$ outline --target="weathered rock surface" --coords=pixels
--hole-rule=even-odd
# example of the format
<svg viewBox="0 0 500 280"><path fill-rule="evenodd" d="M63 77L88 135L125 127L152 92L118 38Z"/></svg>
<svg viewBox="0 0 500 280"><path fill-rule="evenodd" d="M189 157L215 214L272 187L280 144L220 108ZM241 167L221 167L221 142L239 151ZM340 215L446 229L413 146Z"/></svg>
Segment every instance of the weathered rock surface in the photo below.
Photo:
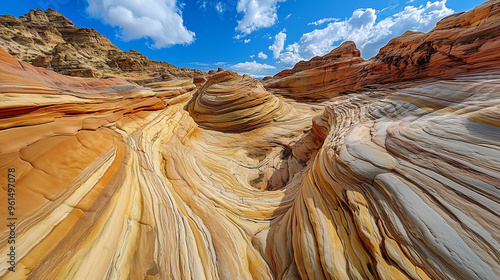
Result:
<svg viewBox="0 0 500 280"><path fill-rule="evenodd" d="M451 76L480 69L484 70L497 68L500 58L498 34L500 27L500 3L496 1L489 1L468 12L449 16L439 22L435 28L428 33L413 32L409 31L398 37L393 39L374 57L366 61L355 55L330 59L331 53L341 53L346 46L342 45L324 57L317 57L308 62L301 62L291 70L286 70L272 79L265 79L264 84L269 91L300 100L310 100L327 99L344 92L362 89L366 86L372 86L378 84L386 84L422 78ZM348 47L352 49L352 43Z"/></svg>
<svg viewBox="0 0 500 280"><path fill-rule="evenodd" d="M300 225L299 229L291 227L293 232L314 232L291 243L294 251L315 264L296 262L302 277L320 279L343 275L348 278L439 279L496 279L500 272L498 249L500 237L494 228L498 227L500 174L498 169L500 130L500 112L499 75L477 75L430 83L397 91L387 95L371 92L339 98L326 108L324 114L314 120L316 127L326 135L324 143L300 188L301 198L294 201L296 208L301 208L300 214L286 222ZM310 244L325 244L326 247L315 247Z"/></svg>
<svg viewBox="0 0 500 280"><path fill-rule="evenodd" d="M283 107L285 106L278 98L266 91L260 82L246 75L242 77L232 71L225 71L214 75L197 91L188 105L188 109L192 118L202 127L228 132L238 132L251 130L274 121L279 118L289 113L289 109Z"/></svg>
<svg viewBox="0 0 500 280"><path fill-rule="evenodd" d="M204 71L184 68L179 68L165 62L153 61L134 50L124 52L114 45L110 40L93 29L76 27L71 21L56 11L49 8L46 12L39 9L33 10L19 18L8 15L0 15L0 45L17 59L66 75L84 77L115 77L119 76L138 79L139 83L143 78L152 81L159 81L177 77L192 77L205 75Z"/></svg>
<svg viewBox="0 0 500 280"><path fill-rule="evenodd" d="M500 74L500 69L492 67L493 62L467 66L470 72L458 74L454 68L432 69L437 73L418 80L403 76L401 81L331 98L326 101L302 102L272 94L257 80L222 70L207 80L180 78L138 86L123 79L84 79L65 76L18 61L0 48L0 171L1 193L7 202L7 170L15 167L16 272L8 272L9 228L0 228L0 278L5 279L500 279ZM477 15L467 13L445 19L437 27L455 29L475 21L479 30L498 3L488 2ZM299 85L289 92L313 98L314 88ZM475 55L495 58L497 53L482 46ZM7 207L0 207L0 217L10 217ZM317 67L295 73L283 79L314 71ZM335 63L345 58L337 57L327 64ZM493 45L500 39L491 38L488 44ZM476 34L473 27L467 27L469 34ZM331 85L332 97L338 91Z"/></svg>
<svg viewBox="0 0 500 280"><path fill-rule="evenodd" d="M350 65L358 63L364 61L359 50L356 47L355 43L351 41L346 41L336 48L327 54L323 56L317 56L308 61L301 61L296 64L292 69L287 69L278 73L273 77L285 77L293 74L299 72L334 63L336 67L340 67L344 64Z"/></svg>

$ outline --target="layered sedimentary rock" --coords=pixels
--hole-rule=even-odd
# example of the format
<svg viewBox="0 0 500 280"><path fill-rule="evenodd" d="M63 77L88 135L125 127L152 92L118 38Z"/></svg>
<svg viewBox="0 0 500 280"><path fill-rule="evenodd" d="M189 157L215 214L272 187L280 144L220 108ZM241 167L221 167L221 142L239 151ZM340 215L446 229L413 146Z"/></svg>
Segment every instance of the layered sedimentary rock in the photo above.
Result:
<svg viewBox="0 0 500 280"><path fill-rule="evenodd" d="M285 77L293 74L299 72L311 69L325 65L334 64L338 67L340 67L344 64L350 65L358 63L364 61L360 52L353 41L346 41L336 48L331 51L327 54L323 56L317 56L308 61L301 61L296 64L292 69L286 69L276 74L274 77Z"/></svg>
<svg viewBox="0 0 500 280"><path fill-rule="evenodd" d="M8 197L8 169L15 169L15 212L10 216L7 207L0 207L0 217L15 217L15 272L9 271L10 229L0 228L0 278L5 279L499 279L500 273L500 69L473 67L474 71L457 75L453 69L431 78L408 80L336 97L323 101L301 102L271 94L255 79L222 70L207 80L181 78L139 86L122 79L84 79L65 76L18 61L0 48L0 171L1 197ZM465 14L444 19L446 26L458 26L467 21L488 22ZM294 93L308 95L300 86ZM493 11L497 2L490 2ZM485 56L497 57L486 51Z"/></svg>
<svg viewBox="0 0 500 280"><path fill-rule="evenodd" d="M12 55L20 60L66 75L82 77L115 77L119 76L138 79L141 84L144 78L150 81L159 81L177 77L192 77L206 75L203 71L185 68L179 68L165 62L153 61L134 50L125 52L116 47L109 39L99 33L94 29L77 27L68 19L56 11L49 8L46 12L39 9L32 10L28 13L18 18L8 15L0 15L0 45Z"/></svg>
<svg viewBox="0 0 500 280"><path fill-rule="evenodd" d="M450 76L477 70L496 69L500 58L498 34L500 27L500 3L496 1L488 1L472 10L467 12L449 16L439 22L435 28L428 33L407 31L402 35L393 39L374 57L366 61L356 56L328 59L329 53L324 57L317 57L308 62L299 62L301 72L296 72L292 69L278 74L272 79L267 79L264 84L270 91L299 100L308 100L327 99L342 93L361 89L378 84L386 84L423 78ZM341 53L346 45L342 45L330 53ZM314 61L321 61L320 66Z"/></svg>
<svg viewBox="0 0 500 280"><path fill-rule="evenodd" d="M285 108L284 104L276 97L267 92L259 81L246 75L242 77L231 71L225 71L214 75L197 91L192 100L187 106L191 116L200 126L226 132L238 132L251 130L274 121L279 118L289 113L289 109Z"/></svg>
<svg viewBox="0 0 500 280"><path fill-rule="evenodd" d="M498 198L499 182L500 97L498 93L500 76L479 75L432 83L397 91L388 95L372 92L337 99L325 109L324 114L314 120L315 124L326 136L324 143L300 187L300 195L294 199L294 208L299 209L291 218L283 218L284 227L292 228L291 236L298 237L289 244L301 258L295 262L302 278L317 279L341 278L384 279L497 279L500 271L498 250L500 237L497 231L500 206ZM277 262L286 274L286 263ZM317 247L311 244L324 244Z"/></svg>

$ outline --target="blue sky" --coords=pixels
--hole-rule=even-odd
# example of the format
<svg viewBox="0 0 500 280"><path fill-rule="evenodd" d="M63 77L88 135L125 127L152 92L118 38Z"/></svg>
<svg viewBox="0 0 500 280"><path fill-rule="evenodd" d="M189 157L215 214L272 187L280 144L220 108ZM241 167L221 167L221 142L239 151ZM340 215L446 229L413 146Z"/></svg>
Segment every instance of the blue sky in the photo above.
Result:
<svg viewBox="0 0 500 280"><path fill-rule="evenodd" d="M410 0L384 0L380 1L360 0L336 1L300 0L31 0L21 1L4 1L0 7L0 14L22 15L34 8L53 8L69 18L76 26L94 28L123 50L135 49L154 60L166 61L177 66L208 70L221 67L257 77L272 75L286 68L290 68L300 60L307 60L316 55L324 55L347 39L355 41L364 58L370 58L393 37L400 35L406 30L429 31L439 19L452 13L469 10L483 2L476 0L438 0L432 1Z"/></svg>

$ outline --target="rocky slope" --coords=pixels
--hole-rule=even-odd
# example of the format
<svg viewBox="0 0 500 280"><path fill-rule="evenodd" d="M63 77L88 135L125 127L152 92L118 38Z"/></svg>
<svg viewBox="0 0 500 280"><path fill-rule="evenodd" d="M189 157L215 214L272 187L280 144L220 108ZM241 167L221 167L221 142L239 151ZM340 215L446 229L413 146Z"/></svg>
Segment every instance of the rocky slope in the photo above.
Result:
<svg viewBox="0 0 500 280"><path fill-rule="evenodd" d="M0 228L0 277L6 279L500 279L500 91L500 68L497 53L488 47L500 41L499 36L491 38L473 56L476 60L460 69L446 67L422 70L422 78L384 76L384 68L371 74L393 81L338 96L339 90L332 83L322 89L324 101L313 99L316 88L305 86L309 79L293 85L291 78L324 70L325 64L268 82L289 82L282 92L275 83L265 88L262 82L228 71L221 71L205 81L182 78L139 86L122 79L85 79L65 76L19 61L0 48L0 171L2 197L15 192L16 244L16 272L8 271L10 228ZM437 27L449 26L451 34L465 25L468 32L456 32L458 41L484 27L493 14L480 11L495 10L500 1L490 1L473 12L445 18ZM328 64L357 58L349 55L322 59ZM335 70L340 74L356 70L363 61ZM16 178L15 191L8 191L8 169ZM308 97L309 101L298 101L272 92ZM0 217L11 217L6 207L0 207ZM477 62L481 54L490 59L487 63ZM398 53L403 57L414 55L400 49ZM387 46L381 53L393 53Z"/></svg>
<svg viewBox="0 0 500 280"><path fill-rule="evenodd" d="M114 45L104 36L100 34L94 29L77 27L68 19L56 11L49 8L46 12L39 9L33 10L18 18L8 15L0 15L0 45L16 58L36 66L41 67L66 75L84 77L114 77L119 76L141 80L145 79L150 82L164 80L175 77L187 77L204 76L204 72L197 70L176 67L165 62L153 61L134 50L124 52Z"/></svg>

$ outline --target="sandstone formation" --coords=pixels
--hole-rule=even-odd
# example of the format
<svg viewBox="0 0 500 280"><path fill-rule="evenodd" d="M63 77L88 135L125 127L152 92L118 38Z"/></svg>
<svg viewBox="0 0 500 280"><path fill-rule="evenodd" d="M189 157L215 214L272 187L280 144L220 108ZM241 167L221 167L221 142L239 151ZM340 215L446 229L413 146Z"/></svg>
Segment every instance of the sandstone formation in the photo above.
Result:
<svg viewBox="0 0 500 280"><path fill-rule="evenodd" d="M310 100L326 99L336 96L340 93L348 92L379 84L387 84L423 78L451 76L477 70L496 69L500 58L498 32L500 28L500 4L495 1L489 1L468 12L449 16L440 21L435 28L427 34L409 31L400 36L393 39L374 57L368 60L364 60L359 57L359 52L351 51L353 43L348 44L350 50L347 55L341 55L331 58L332 53L344 53L347 46L345 44L323 57L317 57L308 62L301 62L293 69L283 71L275 75L274 79L266 79L264 86L271 91L292 98L300 100Z"/></svg>
<svg viewBox="0 0 500 280"><path fill-rule="evenodd" d="M251 130L276 120L289 112L278 98L266 91L260 82L246 75L242 77L231 71L225 71L214 75L197 91L188 105L188 109L191 116L200 126L226 132L238 132Z"/></svg>
<svg viewBox="0 0 500 280"><path fill-rule="evenodd" d="M133 78L142 83L145 78L150 81L160 81L175 77L185 77L204 76L204 71L183 68L179 68L165 62L153 61L134 50L122 51L107 38L99 33L94 29L77 27L68 19L56 11L49 8L46 12L39 9L32 10L19 18L8 15L0 15L0 45L17 59L66 75L84 77L122 77Z"/></svg>
<svg viewBox="0 0 500 280"><path fill-rule="evenodd" d="M292 69L287 69L278 73L273 77L285 77L301 71L307 70L325 65L332 64L336 64L336 68L346 65L350 65L362 62L364 61L359 50L356 47L355 43L352 41L346 41L336 48L327 54L323 56L317 56L308 61L301 61L296 64ZM340 63L344 61L344 65Z"/></svg>
<svg viewBox="0 0 500 280"><path fill-rule="evenodd" d="M403 72L386 78L387 70L374 60L363 61L349 42L347 56L333 50L329 59L314 59L313 68L263 82L268 89L259 81L223 69L208 79L178 78L139 86L122 78L88 79L66 76L16 60L0 47L0 181L2 197L7 200L8 169L15 168L16 272L8 271L10 229L0 227L0 279L450 279L500 279L500 67L499 50L492 49L500 40L492 34L472 56L470 63L447 68L449 61L437 55L443 62L432 68L423 67L417 79ZM489 1L472 12L447 17L429 35L408 33L390 43L381 53L410 57L422 38L447 31L459 42L495 23L491 11L498 11L499 1ZM345 80L316 89L314 75L333 75L325 69L337 64L336 72ZM360 66L378 65L377 71L347 86L348 73L358 73ZM391 81L381 84L359 82L378 75ZM10 217L7 207L0 207L0 217ZM406 52L401 44L414 37ZM358 90L338 96L339 91ZM304 62L294 69L308 68Z"/></svg>

